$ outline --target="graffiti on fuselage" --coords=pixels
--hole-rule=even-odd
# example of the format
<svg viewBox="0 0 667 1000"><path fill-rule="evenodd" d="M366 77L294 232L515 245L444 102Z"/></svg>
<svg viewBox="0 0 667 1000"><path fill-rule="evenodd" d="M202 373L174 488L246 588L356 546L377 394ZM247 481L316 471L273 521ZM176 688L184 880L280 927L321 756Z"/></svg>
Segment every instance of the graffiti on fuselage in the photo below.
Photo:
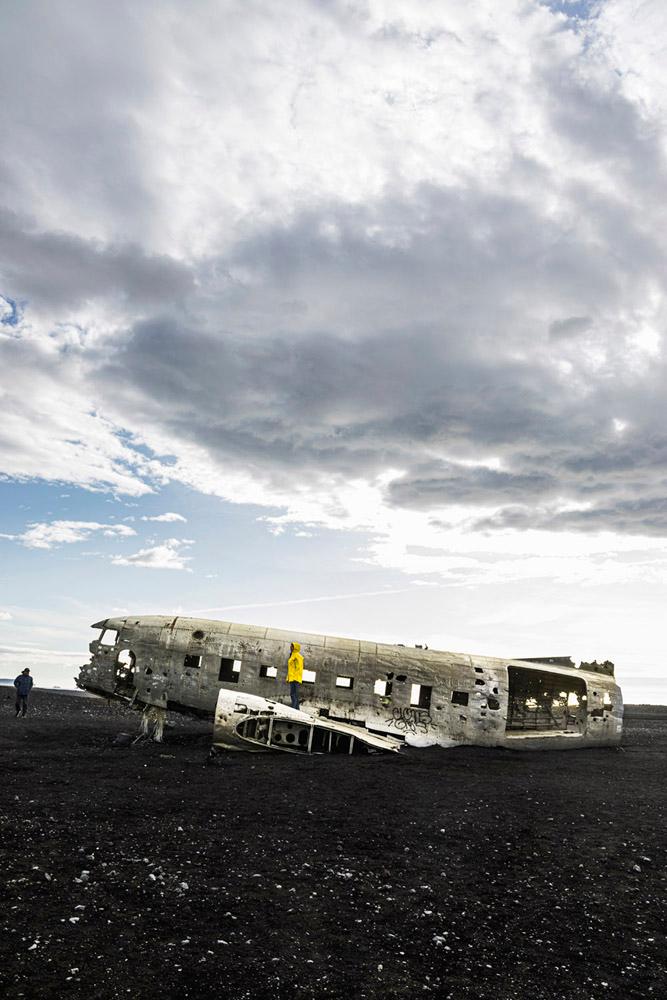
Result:
<svg viewBox="0 0 667 1000"><path fill-rule="evenodd" d="M393 707L391 716L387 721L388 726L395 728L397 732L415 734L421 733L428 734L429 728L433 726L433 722L429 713L426 709Z"/></svg>

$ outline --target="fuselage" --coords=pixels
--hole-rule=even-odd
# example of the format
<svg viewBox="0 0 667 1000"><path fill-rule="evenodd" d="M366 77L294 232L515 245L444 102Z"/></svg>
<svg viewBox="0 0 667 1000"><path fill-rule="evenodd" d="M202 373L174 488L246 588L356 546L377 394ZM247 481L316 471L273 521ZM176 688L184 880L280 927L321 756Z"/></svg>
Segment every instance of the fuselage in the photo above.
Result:
<svg viewBox="0 0 667 1000"><path fill-rule="evenodd" d="M291 642L300 642L305 665L301 696L301 707L313 716L337 719L424 745L470 744L534 749L613 745L621 741L623 706L621 691L611 674L556 664L452 653L196 618L156 616L131 616L103 620L92 626L101 632L90 644L91 661L82 667L77 682L80 687L102 695L213 718L220 689L245 692L284 703L289 702L286 668Z"/></svg>

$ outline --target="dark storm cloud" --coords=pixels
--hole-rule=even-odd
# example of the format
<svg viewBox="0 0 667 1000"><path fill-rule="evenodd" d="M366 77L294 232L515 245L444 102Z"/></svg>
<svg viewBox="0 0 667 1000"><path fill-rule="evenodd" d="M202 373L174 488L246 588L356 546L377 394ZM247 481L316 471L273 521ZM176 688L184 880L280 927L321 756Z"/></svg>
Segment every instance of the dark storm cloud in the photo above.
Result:
<svg viewBox="0 0 667 1000"><path fill-rule="evenodd" d="M558 486L557 480L547 474L533 473L514 474L487 468L468 468L451 465L444 474L437 476L437 469L433 470L436 474L422 479L416 478L392 483L387 492L390 502L398 506L412 506L427 510L442 503L461 504L489 504L495 498L503 503L508 503L525 498L555 493Z"/></svg>
<svg viewBox="0 0 667 1000"><path fill-rule="evenodd" d="M649 497L632 501L626 500L619 496L610 498L611 502L602 502L588 510L556 512L528 506L509 506L492 516L478 519L472 524L476 530L521 529L538 529L550 531L609 531L624 535L637 535L663 537L667 536L667 495Z"/></svg>
<svg viewBox="0 0 667 1000"><path fill-rule="evenodd" d="M591 318L587 316L574 316L551 322L549 329L549 334L551 338L555 339L571 337L575 337L579 334L583 333L590 329L591 325Z"/></svg>
<svg viewBox="0 0 667 1000"><path fill-rule="evenodd" d="M67 233L35 231L34 225L10 212L0 210L0 273L2 284L0 291L37 306L51 309L57 318L62 308L72 309L84 302L93 299L117 300L135 307L153 307L182 300L193 287L193 276L189 267L167 257L147 254L137 245L106 245Z"/></svg>
<svg viewBox="0 0 667 1000"><path fill-rule="evenodd" d="M479 506L496 507L496 513L473 520L475 528L483 530L507 528L538 528L546 530L615 531L623 534L667 534L667 437L661 430L640 424L628 441L622 441L603 424L598 427L596 436L605 438L607 451L602 453L591 445L589 436L584 433L574 434L572 426L562 419L559 423L561 442L553 450L527 454L518 449L507 448L504 455L513 472L469 468L448 468L445 476L433 467L428 474L410 476L389 485L388 498L391 503L425 511L449 503L464 503L472 508ZM562 511L564 505L589 505L587 509Z"/></svg>
<svg viewBox="0 0 667 1000"><path fill-rule="evenodd" d="M574 366L571 385L557 370L559 343L569 350L588 329L591 315L609 316L627 294L628 273L612 257L593 250L581 233L568 233L568 253L562 252L563 233L518 199L471 191L454 196L434 188L422 188L412 200L394 200L353 212L332 206L246 239L228 258L209 263L202 273L214 275L193 308L200 311L201 324L184 326L172 320L142 321L118 346L113 362L103 361L96 377L99 387L114 384L112 405L135 415L140 425L162 427L172 439L204 445L215 464L244 465L266 480L284 486L296 467L302 482L321 474L364 477L394 466L406 474L386 491L389 504L425 510L449 504L501 507L495 526L518 523L590 530L622 524L628 532L645 523L662 531L661 497L646 501L639 519L635 499L667 469L665 444L652 418L663 413L661 370L628 373L623 348L599 379L581 377ZM593 513L551 518L549 503L593 501ZM501 461L502 469L457 465L491 456ZM612 423L619 412L634 424L620 439ZM600 217L591 210L585 230L594 232ZM566 316L547 324L536 318L558 311ZM605 214L604 199L596 195L599 212Z"/></svg>

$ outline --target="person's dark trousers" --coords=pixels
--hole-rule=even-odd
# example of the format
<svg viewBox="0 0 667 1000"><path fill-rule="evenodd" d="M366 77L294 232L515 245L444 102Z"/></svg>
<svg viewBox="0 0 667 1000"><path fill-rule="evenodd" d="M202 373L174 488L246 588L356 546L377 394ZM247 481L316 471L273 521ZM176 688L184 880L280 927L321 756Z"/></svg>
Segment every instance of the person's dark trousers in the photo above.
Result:
<svg viewBox="0 0 667 1000"><path fill-rule="evenodd" d="M21 714L26 717L27 709L28 697L17 694L15 707L16 709L16 715L17 717Z"/></svg>
<svg viewBox="0 0 667 1000"><path fill-rule="evenodd" d="M299 699L299 690L301 686L299 682L295 681L290 681L290 687L291 707L299 711L300 706Z"/></svg>

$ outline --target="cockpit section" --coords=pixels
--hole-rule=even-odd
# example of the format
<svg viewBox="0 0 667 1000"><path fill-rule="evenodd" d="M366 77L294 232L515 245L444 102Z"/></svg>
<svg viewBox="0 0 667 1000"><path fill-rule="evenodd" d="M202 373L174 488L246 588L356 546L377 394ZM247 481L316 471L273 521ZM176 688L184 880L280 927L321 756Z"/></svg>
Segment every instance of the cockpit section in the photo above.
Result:
<svg viewBox="0 0 667 1000"><path fill-rule="evenodd" d="M124 697L130 697L134 694L135 688L136 657L133 651L129 649L122 649L117 653L114 669L114 693L118 694Z"/></svg>
<svg viewBox="0 0 667 1000"><path fill-rule="evenodd" d="M129 648L128 637L124 635L124 622L115 619L112 627L105 621L98 622L91 627L98 629L98 636L90 642L89 647L91 654L90 662L82 666L77 681L78 687L98 693L130 700L136 695L137 667L137 657L134 651Z"/></svg>

